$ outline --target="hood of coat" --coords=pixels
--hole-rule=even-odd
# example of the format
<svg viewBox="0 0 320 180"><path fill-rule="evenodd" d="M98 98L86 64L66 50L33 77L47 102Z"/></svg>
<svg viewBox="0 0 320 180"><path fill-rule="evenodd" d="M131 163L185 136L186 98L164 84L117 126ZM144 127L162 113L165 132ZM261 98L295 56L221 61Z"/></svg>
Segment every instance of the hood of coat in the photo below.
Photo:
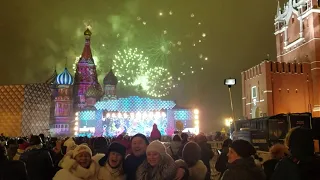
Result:
<svg viewBox="0 0 320 180"><path fill-rule="evenodd" d="M191 179L205 179L207 171L207 168L201 160L199 160L195 165L190 168L188 168L189 172L189 177L190 175Z"/></svg>
<svg viewBox="0 0 320 180"><path fill-rule="evenodd" d="M98 172L99 168L98 164L94 161L92 161L88 169L86 168L84 168L77 163L75 159L71 158L71 156L66 156L60 161L59 165L60 167L69 171L70 173L76 177L84 179L88 179L96 176Z"/></svg>
<svg viewBox="0 0 320 180"><path fill-rule="evenodd" d="M140 166L139 165L136 175L137 173L137 178L138 180L147 179L158 179L169 180L174 179L175 175L176 175L177 167L174 161L170 155L166 154L164 154L163 156L162 154L162 159L158 165L154 167L150 166L146 159Z"/></svg>

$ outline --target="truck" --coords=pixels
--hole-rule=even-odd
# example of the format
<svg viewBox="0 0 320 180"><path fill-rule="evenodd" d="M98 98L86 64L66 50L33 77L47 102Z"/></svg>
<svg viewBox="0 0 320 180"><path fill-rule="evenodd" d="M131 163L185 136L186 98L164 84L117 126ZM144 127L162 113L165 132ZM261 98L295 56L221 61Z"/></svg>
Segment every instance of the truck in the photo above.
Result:
<svg viewBox="0 0 320 180"><path fill-rule="evenodd" d="M252 143L255 148L260 151L268 151L270 146L276 143L283 143L286 136L290 129L299 126L312 129L312 124L317 121L313 120L311 113L289 113L287 114L279 114L274 116L264 117L246 120L239 120L235 121L235 128L232 134L233 139L243 139L248 141ZM318 127L320 127L320 124L318 123Z"/></svg>

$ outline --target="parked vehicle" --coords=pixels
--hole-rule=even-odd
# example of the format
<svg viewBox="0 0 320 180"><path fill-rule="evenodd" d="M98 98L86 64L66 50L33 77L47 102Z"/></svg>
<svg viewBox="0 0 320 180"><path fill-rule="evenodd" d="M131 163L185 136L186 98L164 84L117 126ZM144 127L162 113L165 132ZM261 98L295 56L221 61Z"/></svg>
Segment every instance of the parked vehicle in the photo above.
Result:
<svg viewBox="0 0 320 180"><path fill-rule="evenodd" d="M289 114L280 114L273 116L252 119L246 120L241 120L235 121L236 130L233 133L233 139L244 139L249 141L259 150L264 151L268 151L269 147L273 144L278 143L282 143L284 140L286 135L290 129L299 126L307 128L312 128L314 123L317 128L313 131L316 132L318 137L320 137L320 133L317 131L320 127L319 121L312 119L312 113L291 113Z"/></svg>

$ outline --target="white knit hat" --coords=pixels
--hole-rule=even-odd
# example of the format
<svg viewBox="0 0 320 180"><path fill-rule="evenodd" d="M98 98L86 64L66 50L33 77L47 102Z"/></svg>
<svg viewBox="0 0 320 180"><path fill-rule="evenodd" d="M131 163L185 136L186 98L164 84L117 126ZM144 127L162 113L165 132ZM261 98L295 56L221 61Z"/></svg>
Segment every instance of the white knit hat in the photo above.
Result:
<svg viewBox="0 0 320 180"><path fill-rule="evenodd" d="M157 152L162 155L167 153L166 150L165 146L158 140L154 140L156 141L152 141L147 147L146 153L147 151L147 153L153 151L153 152Z"/></svg>
<svg viewBox="0 0 320 180"><path fill-rule="evenodd" d="M91 155L89 156L92 156L92 152L90 148L86 145L84 144L80 144L82 145L78 145L72 152L73 152L72 157L73 155L73 158L79 154L83 152L87 152Z"/></svg>

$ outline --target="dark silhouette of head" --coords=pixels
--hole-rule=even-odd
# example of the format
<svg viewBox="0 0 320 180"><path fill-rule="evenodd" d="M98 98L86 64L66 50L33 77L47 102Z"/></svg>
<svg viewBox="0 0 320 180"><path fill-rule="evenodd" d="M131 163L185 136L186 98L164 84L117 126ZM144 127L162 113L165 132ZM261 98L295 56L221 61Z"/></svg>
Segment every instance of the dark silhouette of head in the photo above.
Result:
<svg viewBox="0 0 320 180"><path fill-rule="evenodd" d="M7 151L5 147L5 145L4 147L1 143L0 145L0 162L2 162L8 159L7 155Z"/></svg>
<svg viewBox="0 0 320 180"><path fill-rule="evenodd" d="M38 145L42 144L42 141L40 137L36 135L32 135L29 141L30 145Z"/></svg>

